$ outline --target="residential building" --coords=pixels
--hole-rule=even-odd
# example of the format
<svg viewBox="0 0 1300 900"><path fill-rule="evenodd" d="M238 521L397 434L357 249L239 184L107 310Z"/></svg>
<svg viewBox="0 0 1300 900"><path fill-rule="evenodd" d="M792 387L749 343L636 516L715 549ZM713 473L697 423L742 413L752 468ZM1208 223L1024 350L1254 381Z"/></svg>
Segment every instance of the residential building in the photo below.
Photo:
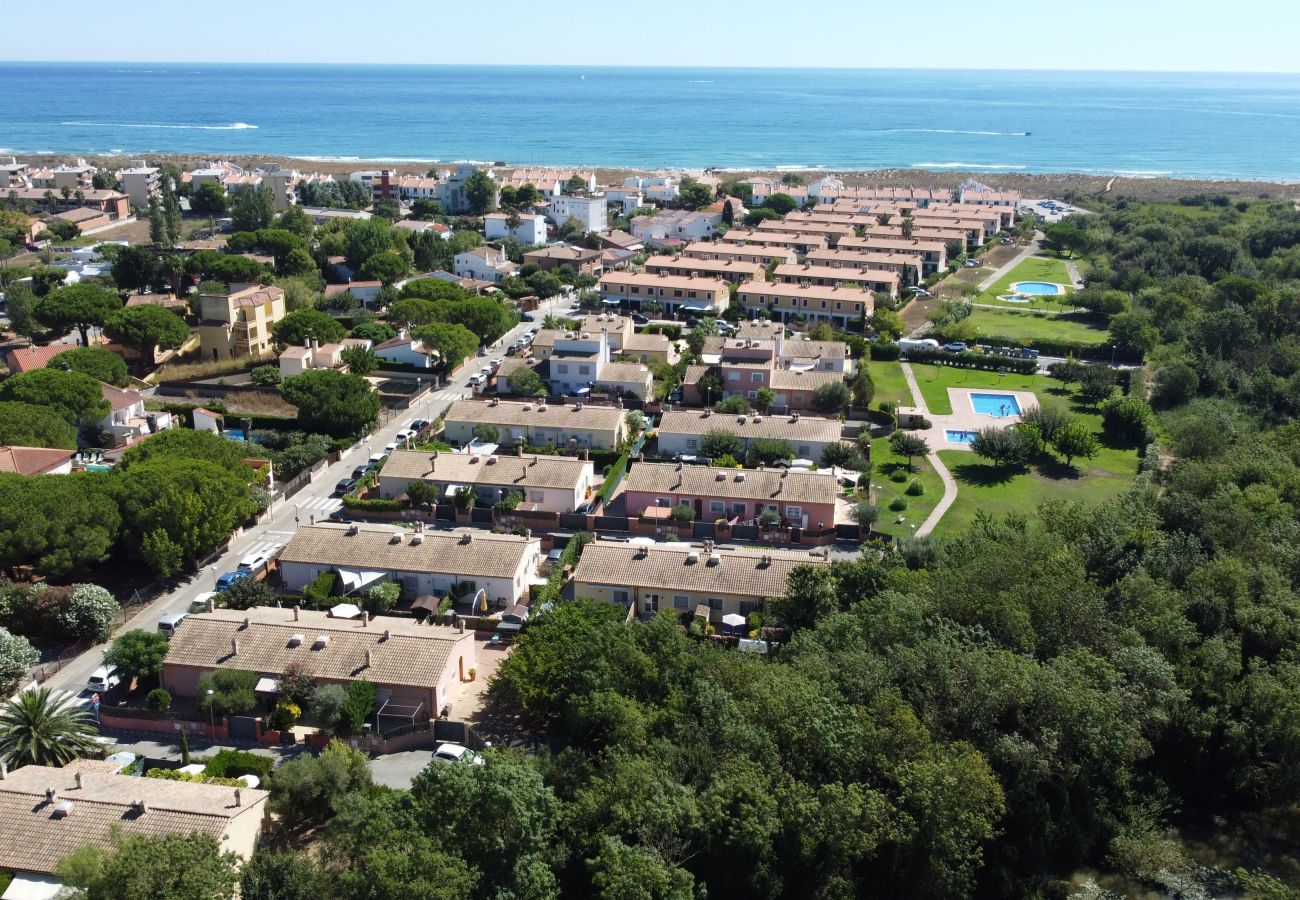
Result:
<svg viewBox="0 0 1300 900"><path fill-rule="evenodd" d="M294 197L294 186L298 176L296 172L282 169L276 164L271 164L261 174L262 186L267 187L271 192L277 212L281 212L293 205Z"/></svg>
<svg viewBox="0 0 1300 900"><path fill-rule="evenodd" d="M8 350L5 355L6 365L11 374L18 374L46 367L51 359L59 354L76 348L79 344L65 343L57 343L41 346L18 347Z"/></svg>
<svg viewBox="0 0 1300 900"><path fill-rule="evenodd" d="M335 220L369 220L373 214L367 210L337 208L315 207L303 206L301 210L309 216L315 225L323 225Z"/></svg>
<svg viewBox="0 0 1300 900"><path fill-rule="evenodd" d="M572 268L575 272L599 277L603 270L602 259L602 251L575 246L555 245L536 249L523 253L523 261L525 265L533 263L545 272L564 266Z"/></svg>
<svg viewBox="0 0 1300 900"><path fill-rule="evenodd" d="M607 203L604 196L587 197L570 195L552 197L546 211L546 215L557 228L562 227L571 219L577 220L580 224L583 232L603 232L609 229Z"/></svg>
<svg viewBox="0 0 1300 900"><path fill-rule="evenodd" d="M603 301L608 305L629 306L639 309L652 302L660 305L665 313L673 314L679 311L701 313L710 311L723 312L729 304L730 294L727 282L716 278L677 276L639 272L614 271L605 273L601 278L599 288Z"/></svg>
<svg viewBox="0 0 1300 900"><path fill-rule="evenodd" d="M783 468L762 468L755 470L742 470L676 463L635 462L630 467L624 483L625 504L629 515L641 515L645 510L663 509L665 515L677 506L688 506L700 522L722 519L734 522L750 522L766 511L774 512L788 525L823 530L834 526L837 479L830 471L813 472Z"/></svg>
<svg viewBox="0 0 1300 900"><path fill-rule="evenodd" d="M856 286L876 293L883 293L893 297L897 297L901 280L899 273L882 269L858 269L808 264L779 264L773 272L772 281L789 284L803 284L830 287Z"/></svg>
<svg viewBox="0 0 1300 900"><path fill-rule="evenodd" d="M505 213L496 212L484 215L484 230L487 240L497 240L513 238L524 246L545 243L547 235L546 218L542 215L527 213L514 213L520 222L512 228L510 222L511 216Z"/></svg>
<svg viewBox="0 0 1300 900"><path fill-rule="evenodd" d="M602 188L602 192L608 204L618 206L620 215L626 215L645 205L646 199L639 188L631 188L624 186Z"/></svg>
<svg viewBox="0 0 1300 900"><path fill-rule="evenodd" d="M734 614L745 616L760 610L768 598L784 596L790 574L798 565L826 565L827 557L810 553L757 547L678 543L634 544L623 541L596 540L585 547L574 574L574 596L613 603L625 609L632 604L640 615L653 615L668 608L687 617L706 606L710 622L719 623L724 616Z"/></svg>
<svg viewBox="0 0 1300 900"><path fill-rule="evenodd" d="M758 223L756 231L780 232L824 238L828 247L835 247L840 239L857 234L854 226L846 223L835 223L817 222L794 219L787 219L783 221L767 220Z"/></svg>
<svg viewBox="0 0 1300 900"><path fill-rule="evenodd" d="M450 502L459 487L471 487L480 505L490 506L516 492L525 495L519 506L524 509L566 513L591 500L596 482L593 462L573 457L530 454L490 455L471 453L421 452L398 450L389 456L378 476L379 495L388 500L404 495L411 482L422 481L434 487L441 502Z"/></svg>
<svg viewBox="0 0 1300 900"><path fill-rule="evenodd" d="M907 254L921 257L923 275L927 276L943 269L946 265L946 245L944 241L923 240L916 237L910 239L899 236L885 236L868 232L866 236L861 238L854 237L841 239L838 246L842 249L895 254Z"/></svg>
<svg viewBox="0 0 1300 900"><path fill-rule="evenodd" d="M695 276L718 278L733 284L737 284L753 280L761 281L765 276L764 266L756 263L706 259L687 256L678 256L656 255L647 259L644 265L645 271L655 274Z"/></svg>
<svg viewBox="0 0 1300 900"><path fill-rule="evenodd" d="M923 260L920 255L900 254L843 249L814 250L805 257L806 261L815 266L844 267L842 268L880 270L897 273L903 286L917 285L922 279Z"/></svg>
<svg viewBox="0 0 1300 900"><path fill-rule="evenodd" d="M602 248L615 250L636 252L642 249L644 245L640 239L627 232L615 229L600 235L600 243Z"/></svg>
<svg viewBox="0 0 1300 900"><path fill-rule="evenodd" d="M28 186L27 175L29 167L27 163L18 163L14 157L10 156L7 162L0 163L0 188L7 189Z"/></svg>
<svg viewBox="0 0 1300 900"><path fill-rule="evenodd" d="M481 246L458 254L454 258L454 270L457 277L474 279L495 284L516 273L519 267L508 259L504 251L490 246Z"/></svg>
<svg viewBox="0 0 1300 900"><path fill-rule="evenodd" d="M118 174L118 181L122 191L128 195L132 208L147 209L151 199L160 196L161 188L160 169L147 165L141 160L135 162L131 167L121 170Z"/></svg>
<svg viewBox="0 0 1300 900"><path fill-rule="evenodd" d="M41 190L51 190L58 192L65 188L74 191L91 187L96 168L87 164L84 159L79 159L72 165L66 164L31 172L29 179L32 186Z"/></svg>
<svg viewBox="0 0 1300 900"><path fill-rule="evenodd" d="M72 470L72 459L75 451L52 448L43 448L16 446L0 446L0 473L12 473L28 476L54 474L69 474Z"/></svg>
<svg viewBox="0 0 1300 900"><path fill-rule="evenodd" d="M637 216L630 221L631 233L636 239L649 244L663 244L670 241L688 242L701 240L713 235L722 218L721 213L707 213L702 211L668 210L649 215Z"/></svg>
<svg viewBox="0 0 1300 900"><path fill-rule="evenodd" d="M395 181L398 198L405 203L410 203L416 200L438 201L439 197L439 180L435 177L408 175L397 177Z"/></svg>
<svg viewBox="0 0 1300 900"><path fill-rule="evenodd" d="M484 590L491 605L504 606L525 599L542 557L539 539L473 530L418 530L413 533L395 526L340 526L321 524L299 528L279 557L280 572L286 588L294 592L305 588L324 572L336 572L341 589L349 593L383 581L399 581L406 596L455 594L458 599L469 599L475 591Z"/></svg>
<svg viewBox="0 0 1300 900"><path fill-rule="evenodd" d="M626 436L627 430L623 408L585 404L549 404L545 401L527 402L461 400L452 403L444 417L444 439L456 444L467 445L474 439L475 426L481 423L491 424L499 430L501 445L510 446L520 441L532 446L566 448L616 449Z"/></svg>
<svg viewBox="0 0 1300 900"><path fill-rule="evenodd" d="M274 607L256 607L245 610L220 609L188 616L171 638L160 681L176 697L195 698L201 676L218 670L240 670L258 673L257 693L271 700L278 692L278 680L291 670L304 669L317 686L367 681L375 686L378 709L369 723L384 728L432 719L452 700L456 687L468 678L477 661L472 629L424 625L411 618L383 617L334 618L326 612ZM374 583L395 574L406 592L415 596L435 594L434 580L447 591L457 579L427 575L418 569L408 574L400 567L434 562L409 543L420 535L419 531L390 545L393 529L349 528L318 525L301 527L285 549L296 557L309 557L314 561L281 563L292 574L297 585L303 572L335 572L353 584L373 575ZM374 546L375 561L356 559L359 546ZM332 559L319 559L332 551L340 554Z"/></svg>
<svg viewBox="0 0 1300 900"><path fill-rule="evenodd" d="M644 363L652 362L672 365L678 361L679 354L674 343L666 335L655 333L637 333L634 324L630 318L612 313L601 313L581 319L576 332L594 334L607 333L611 354L615 356L630 356ZM542 329L536 336L531 345L535 359L547 360L554 351L557 340L563 340L565 332L560 330Z"/></svg>
<svg viewBox="0 0 1300 900"><path fill-rule="evenodd" d="M828 243L826 237L822 235L798 234L789 231L732 229L725 233L720 240L728 244L756 244L785 247L800 254L806 254L814 250L827 248Z"/></svg>
<svg viewBox="0 0 1300 900"><path fill-rule="evenodd" d="M322 345L314 339L307 341L305 346L287 347L279 356L278 364L282 381L289 378L314 369L336 369L344 367L343 352L351 347L370 348L372 343L369 339L347 338L340 342L333 342Z"/></svg>
<svg viewBox="0 0 1300 900"><path fill-rule="evenodd" d="M433 367L432 357L434 353L419 340L413 337L403 328L395 337L372 347L373 352L383 361L428 369Z"/></svg>
<svg viewBox="0 0 1300 900"><path fill-rule="evenodd" d="M715 342L706 347L705 366L690 367L682 383L683 403L710 406L716 400L739 395L751 401L758 400L758 391L767 388L773 392L772 409L779 411L796 411L813 409L813 392L825 385L842 381L848 369L845 350L839 342L797 342L784 340L738 339L728 338L719 351ZM715 374L722 384L722 398L701 394L700 379L707 373ZM813 348L812 344L826 347L824 354ZM787 354L786 347L796 347L792 355Z"/></svg>
<svg viewBox="0 0 1300 900"><path fill-rule="evenodd" d="M110 413L96 424L98 429L112 436L114 447L122 447L155 433L172 427L176 424L171 414L163 411L147 411L145 407L145 396L135 391L124 390L101 382L101 394L110 406Z"/></svg>
<svg viewBox="0 0 1300 900"><path fill-rule="evenodd" d="M204 293L200 298L200 322L198 328L202 358L223 359L250 356L258 358L268 355L273 347L272 327L285 316L284 292L280 287L253 285L226 295Z"/></svg>
<svg viewBox="0 0 1300 900"><path fill-rule="evenodd" d="M410 219L405 219L393 223L393 227L401 228L414 234L417 233L432 232L443 240L450 240L453 235L453 229L448 226L436 222Z"/></svg>
<svg viewBox="0 0 1300 900"><path fill-rule="evenodd" d="M772 262L785 263L793 263L797 261L797 252L789 247L761 244L742 244L719 242L702 241L689 243L680 254L684 257L711 260L732 261L765 267Z"/></svg>
<svg viewBox="0 0 1300 900"><path fill-rule="evenodd" d="M751 282L740 286L736 299L750 315L764 316L784 322L799 320L814 322L827 322L846 330L872 315L874 311L874 296L871 291L858 288L767 282Z"/></svg>
<svg viewBox="0 0 1300 900"><path fill-rule="evenodd" d="M105 213L95 207L78 207L64 210L53 215L53 219L76 226L79 234L86 234L111 224L113 220Z"/></svg>
<svg viewBox="0 0 1300 900"><path fill-rule="evenodd" d="M646 199L660 203L671 203L677 200L680 194L678 185L675 179L669 176L631 176L624 179L623 187L640 190Z"/></svg>
<svg viewBox="0 0 1300 900"><path fill-rule="evenodd" d="M729 337L714 336L706 338L700 358L706 365L718 365L733 354L744 352L758 352L762 359L767 359L768 348L772 348L773 368L834 373L842 376L852 374L853 368L847 344L840 341L815 341L800 337L786 338L784 325L764 319L740 323L736 334Z"/></svg>
<svg viewBox="0 0 1300 900"><path fill-rule="evenodd" d="M84 207L98 210L112 220L122 219L131 216L131 200L126 194L115 190L97 189L78 189L80 193L72 193L66 199L58 191L51 189L32 188L12 189L8 192L17 195L17 200L30 202L52 214L60 211ZM52 199L46 197L47 193L52 194Z"/></svg>
<svg viewBox="0 0 1300 900"><path fill-rule="evenodd" d="M656 431L660 456L699 455L702 436L713 431L721 431L740 437L747 451L755 440L782 440L787 442L797 459L806 459L818 464L826 448L840 443L842 427L838 419L802 416L798 413L736 416L715 413L710 409L674 409L663 413Z"/></svg>
<svg viewBox="0 0 1300 900"><path fill-rule="evenodd" d="M344 293L349 293L368 307L379 300L383 285L380 280L350 280L345 283L326 285L324 289L324 298L328 300Z"/></svg>
<svg viewBox="0 0 1300 900"><path fill-rule="evenodd" d="M565 332L555 340L551 352L546 360L547 370L542 376L548 383L553 394L583 397L596 388L615 395L630 394L646 400L650 394L653 378L647 366L636 363L613 362L610 335L606 330L594 331Z"/></svg>
<svg viewBox="0 0 1300 900"><path fill-rule="evenodd" d="M481 168L472 164L460 164L438 182L438 199L447 213L452 214L466 213L471 211L471 205L465 190L466 182ZM483 170L491 178L495 180L491 170ZM495 206L495 200L490 206Z"/></svg>
<svg viewBox="0 0 1300 900"><path fill-rule="evenodd" d="M267 815L268 791L253 788L148 778L122 774L120 761L74 759L61 768L39 765L24 766L0 776L0 821L4 822L5 841L0 841L0 868L14 875L3 896L28 900L45 900L60 895L61 885L55 874L59 862L83 847L111 848L117 836L154 838L199 833L213 838L222 852L232 852L246 862L257 847Z"/></svg>
<svg viewBox="0 0 1300 900"><path fill-rule="evenodd" d="M502 185L509 185L517 189L527 184L533 186L540 194L549 199L560 196L565 192L571 179L576 175L582 182L582 189L591 192L596 191L596 176L593 171L585 170L539 168L524 168L515 170L502 180Z"/></svg>

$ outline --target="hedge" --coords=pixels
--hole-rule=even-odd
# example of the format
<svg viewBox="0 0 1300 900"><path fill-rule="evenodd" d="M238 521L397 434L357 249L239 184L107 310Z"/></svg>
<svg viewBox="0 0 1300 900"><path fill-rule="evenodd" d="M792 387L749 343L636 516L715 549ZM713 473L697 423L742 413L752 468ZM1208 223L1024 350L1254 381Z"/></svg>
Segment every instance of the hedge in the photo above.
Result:
<svg viewBox="0 0 1300 900"><path fill-rule="evenodd" d="M322 601L328 599L332 593L338 578L337 574L333 571L326 571L319 574L304 591L304 598L313 601Z"/></svg>
<svg viewBox="0 0 1300 900"><path fill-rule="evenodd" d="M1112 345L1104 342L1088 343L1048 339L1034 339L1014 338L1003 335L986 335L982 334L977 337L978 343L999 346L1020 346L1035 349L1044 354L1055 356L1098 359L1109 358L1112 352ZM1114 353L1114 360L1135 363L1142 362L1143 354L1117 348Z"/></svg>
<svg viewBox="0 0 1300 900"><path fill-rule="evenodd" d="M397 512L405 509L406 505L400 501L389 499L369 499L357 497L353 495L348 495L343 498L343 507L350 510L378 512Z"/></svg>
<svg viewBox="0 0 1300 900"><path fill-rule="evenodd" d="M653 323L645 326L644 333L653 334L664 334L671 340L681 340L682 330L681 325L664 323Z"/></svg>
<svg viewBox="0 0 1300 900"><path fill-rule="evenodd" d="M204 764L203 774L210 777L229 778L237 778L243 775L253 775L259 778L264 789L271 772L274 760L270 757L244 751L222 750L211 757L201 760Z"/></svg>
<svg viewBox="0 0 1300 900"><path fill-rule="evenodd" d="M900 355L900 349L898 343L888 342L875 342L870 345L870 359L874 361L894 361L899 359Z"/></svg>
<svg viewBox="0 0 1300 900"><path fill-rule="evenodd" d="M1034 374L1038 369L1038 359L1019 359L991 354L968 352L954 353L940 349L908 349L908 358L911 362L932 364L987 371L998 371L1004 369L1010 372L1027 375Z"/></svg>
<svg viewBox="0 0 1300 900"><path fill-rule="evenodd" d="M630 455L630 448L621 454L605 474L605 478L598 498L601 505L603 506L620 483L629 461Z"/></svg>
<svg viewBox="0 0 1300 900"><path fill-rule="evenodd" d="M588 532L578 532L571 536L569 541L548 577L545 584L534 589L532 599L533 609L547 602L555 602L560 599L565 566L575 566L582 547L594 537Z"/></svg>

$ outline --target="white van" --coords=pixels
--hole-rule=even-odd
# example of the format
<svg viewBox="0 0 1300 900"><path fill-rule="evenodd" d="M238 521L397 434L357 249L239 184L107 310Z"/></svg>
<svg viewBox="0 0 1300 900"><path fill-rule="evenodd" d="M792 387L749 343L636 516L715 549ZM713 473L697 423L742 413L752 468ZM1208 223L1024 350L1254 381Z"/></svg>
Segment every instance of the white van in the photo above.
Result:
<svg viewBox="0 0 1300 900"><path fill-rule="evenodd" d="M87 689L93 692L105 693L113 689L119 684L121 679L115 667L110 665L106 665L98 668L92 673L87 682Z"/></svg>
<svg viewBox="0 0 1300 900"><path fill-rule="evenodd" d="M170 639L175 633L182 621L187 617L187 613L174 613L163 617L159 620L157 628L159 632Z"/></svg>
<svg viewBox="0 0 1300 900"><path fill-rule="evenodd" d="M913 350L937 350L941 347L936 339L907 339L905 338L898 341L899 348L902 353L906 353Z"/></svg>

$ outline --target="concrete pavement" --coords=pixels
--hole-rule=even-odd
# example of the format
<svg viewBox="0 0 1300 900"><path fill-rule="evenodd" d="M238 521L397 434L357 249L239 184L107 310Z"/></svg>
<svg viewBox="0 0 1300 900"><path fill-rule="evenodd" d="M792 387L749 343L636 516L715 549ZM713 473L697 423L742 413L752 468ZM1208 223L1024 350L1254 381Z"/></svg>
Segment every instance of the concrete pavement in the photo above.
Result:
<svg viewBox="0 0 1300 900"><path fill-rule="evenodd" d="M1036 231L1030 243L1019 253L1006 263L997 269L989 276L977 284L979 292L987 291L994 284L1021 263L1039 251L1043 234Z"/></svg>
<svg viewBox="0 0 1300 900"><path fill-rule="evenodd" d="M935 450L932 448L926 457L940 477L944 487L943 496L927 518L916 530L916 537L924 537L932 531L956 499L957 484ZM922 411L927 418L931 415L909 363L904 362L900 364L913 399L913 405Z"/></svg>
<svg viewBox="0 0 1300 900"><path fill-rule="evenodd" d="M314 480L291 498L274 503L266 520L238 535L223 554L181 585L140 608L116 633L136 629L155 630L160 617L177 612L184 612L199 595L213 589L220 574L235 569L242 558L252 552L278 550L288 543L296 528L295 517L300 525L323 520L342 502L333 496L336 483L395 438L398 431L413 418L436 419L460 395L473 393L467 378L476 373L480 364L472 357L439 391L410 409L391 416L386 423L343 455L340 461L322 470ZM90 675L100 664L110 644L106 643L91 648L68 662L44 683L58 689L89 694L84 688ZM489 347L489 355L504 355L504 349L536 323L523 322ZM568 297L545 302L537 313L539 323L541 316L568 307Z"/></svg>

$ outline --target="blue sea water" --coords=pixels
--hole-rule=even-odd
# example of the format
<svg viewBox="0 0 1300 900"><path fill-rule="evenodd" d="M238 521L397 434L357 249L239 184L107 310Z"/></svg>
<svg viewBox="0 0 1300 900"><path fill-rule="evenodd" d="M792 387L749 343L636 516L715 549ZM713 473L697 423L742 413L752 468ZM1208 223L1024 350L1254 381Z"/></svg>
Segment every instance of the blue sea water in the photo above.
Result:
<svg viewBox="0 0 1300 900"><path fill-rule="evenodd" d="M972 170L978 172L1053 172L1251 179L1300 179L1300 75L889 70L828 70L113 63L87 64L0 63L0 147L6 152L112 153L179 152L425 161L475 160L624 167L684 167Z"/></svg>

